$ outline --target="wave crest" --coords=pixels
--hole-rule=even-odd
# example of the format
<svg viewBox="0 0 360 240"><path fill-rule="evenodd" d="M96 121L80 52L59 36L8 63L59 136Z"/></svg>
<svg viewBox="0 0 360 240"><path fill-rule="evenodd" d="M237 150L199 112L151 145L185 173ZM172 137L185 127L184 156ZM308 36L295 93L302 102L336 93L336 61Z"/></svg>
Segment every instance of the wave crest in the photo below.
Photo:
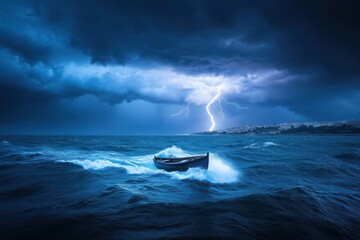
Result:
<svg viewBox="0 0 360 240"><path fill-rule="evenodd" d="M87 170L99 170L107 168L120 168L125 169L128 174L164 174L173 178L182 180L185 179L194 179L202 181L208 181L214 183L230 183L238 180L239 173L231 167L228 162L223 159L216 154L210 153L209 167L207 171L203 169L196 168L192 168L185 172L168 172L156 168L153 163L152 155L134 156L130 157L122 156L117 158L112 155L108 155L104 151L102 154L96 153L90 156L87 156L87 159L78 159L60 160L57 162L67 162L81 166ZM191 154L175 146L163 150L156 154L157 156L168 157L190 156ZM102 159L97 159L101 156Z"/></svg>
<svg viewBox="0 0 360 240"><path fill-rule="evenodd" d="M156 154L156 156L161 157L167 158L166 157L170 158L174 158L184 156L189 156L191 155L185 152L185 151L180 148L176 147L178 146L173 145L172 147L168 148L165 149Z"/></svg>
<svg viewBox="0 0 360 240"><path fill-rule="evenodd" d="M254 149L263 148L275 146L279 146L279 144L272 142L263 142L265 143L260 144L262 143L253 143L242 148L246 149L248 148L250 149Z"/></svg>

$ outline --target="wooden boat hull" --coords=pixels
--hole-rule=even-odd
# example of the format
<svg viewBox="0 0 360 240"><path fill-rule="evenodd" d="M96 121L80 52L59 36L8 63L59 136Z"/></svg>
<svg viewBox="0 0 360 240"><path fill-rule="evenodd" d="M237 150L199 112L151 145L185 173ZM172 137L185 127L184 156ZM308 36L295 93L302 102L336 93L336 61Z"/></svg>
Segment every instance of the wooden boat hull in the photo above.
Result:
<svg viewBox="0 0 360 240"><path fill-rule="evenodd" d="M209 155L207 152L207 155L203 156L186 157L182 158L161 158L154 156L154 162L155 166L159 169L162 169L169 172L174 171L186 171L190 168L197 168L208 169L209 161Z"/></svg>

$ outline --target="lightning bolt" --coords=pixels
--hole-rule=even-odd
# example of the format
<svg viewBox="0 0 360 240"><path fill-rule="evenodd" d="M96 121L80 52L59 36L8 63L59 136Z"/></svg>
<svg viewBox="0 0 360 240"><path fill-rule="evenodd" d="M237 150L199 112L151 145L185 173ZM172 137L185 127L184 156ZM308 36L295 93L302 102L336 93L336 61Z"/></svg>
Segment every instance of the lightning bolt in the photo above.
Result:
<svg viewBox="0 0 360 240"><path fill-rule="evenodd" d="M222 120L223 119L225 114L224 113L222 106L222 101L226 104L235 106L237 108L241 110L242 109L247 109L247 107L242 107L235 103L227 101L225 97L221 95L222 93L222 89L224 85L224 81L222 84L218 86L217 93L210 101L206 106L206 110L211 122L211 126L209 130L211 132L213 131L216 126L215 118L212 112L211 111L211 106L215 103L217 103L216 108L217 106L218 112L219 110L220 120ZM181 115L185 112L185 117L187 117L191 108L189 108L193 101L190 101L187 105L178 112L170 115L171 116L173 117Z"/></svg>
<svg viewBox="0 0 360 240"><path fill-rule="evenodd" d="M189 113L190 110L189 107L193 102L194 101L190 101L185 107L178 112L170 115L171 116L173 117L178 116L185 112L185 117L187 117Z"/></svg>
<svg viewBox="0 0 360 240"><path fill-rule="evenodd" d="M222 97L219 97L217 102L217 106L219 111L220 116L220 120L222 120L223 119L225 114L224 113L222 108L221 101Z"/></svg>
<svg viewBox="0 0 360 240"><path fill-rule="evenodd" d="M206 106L206 110L210 118L211 122L212 123L210 128L209 131L212 132L216 125L215 119L214 121L214 116L212 114L210 110L211 105L220 98L221 94L222 86L223 88L224 83L223 83L218 87L218 91L217 93Z"/></svg>
<svg viewBox="0 0 360 240"><path fill-rule="evenodd" d="M241 106L237 104L232 102L228 102L226 98L222 96L221 97L222 99L226 104L235 106L237 108L241 110L245 109L249 109L246 107L241 107Z"/></svg>

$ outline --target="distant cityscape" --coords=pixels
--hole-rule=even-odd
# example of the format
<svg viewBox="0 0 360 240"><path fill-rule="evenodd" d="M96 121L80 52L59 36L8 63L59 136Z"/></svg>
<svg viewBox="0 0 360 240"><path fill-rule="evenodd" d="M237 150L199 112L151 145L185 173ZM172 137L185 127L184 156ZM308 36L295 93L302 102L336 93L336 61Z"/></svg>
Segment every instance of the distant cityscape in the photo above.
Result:
<svg viewBox="0 0 360 240"><path fill-rule="evenodd" d="M286 123L267 125L256 125L252 126L236 127L223 130L217 130L210 132L202 132L198 134L267 134L265 135L272 134L360 134L360 121L354 120L349 120L347 121L321 122L313 122L291 123Z"/></svg>

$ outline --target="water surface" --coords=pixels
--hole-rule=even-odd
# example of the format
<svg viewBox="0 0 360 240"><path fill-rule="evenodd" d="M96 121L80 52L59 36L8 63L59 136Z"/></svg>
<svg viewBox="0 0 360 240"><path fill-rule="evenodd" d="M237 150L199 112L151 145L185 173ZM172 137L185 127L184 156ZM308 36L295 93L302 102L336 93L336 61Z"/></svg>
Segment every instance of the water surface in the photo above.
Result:
<svg viewBox="0 0 360 240"><path fill-rule="evenodd" d="M68 239L156 239L160 238L279 239L330 239L357 239L360 235L360 136L305 136L278 135L274 136L76 136L0 136L0 221L1 239ZM168 173L155 168L152 161L153 155L176 156L204 154L210 152L210 170L192 169L182 173Z"/></svg>

